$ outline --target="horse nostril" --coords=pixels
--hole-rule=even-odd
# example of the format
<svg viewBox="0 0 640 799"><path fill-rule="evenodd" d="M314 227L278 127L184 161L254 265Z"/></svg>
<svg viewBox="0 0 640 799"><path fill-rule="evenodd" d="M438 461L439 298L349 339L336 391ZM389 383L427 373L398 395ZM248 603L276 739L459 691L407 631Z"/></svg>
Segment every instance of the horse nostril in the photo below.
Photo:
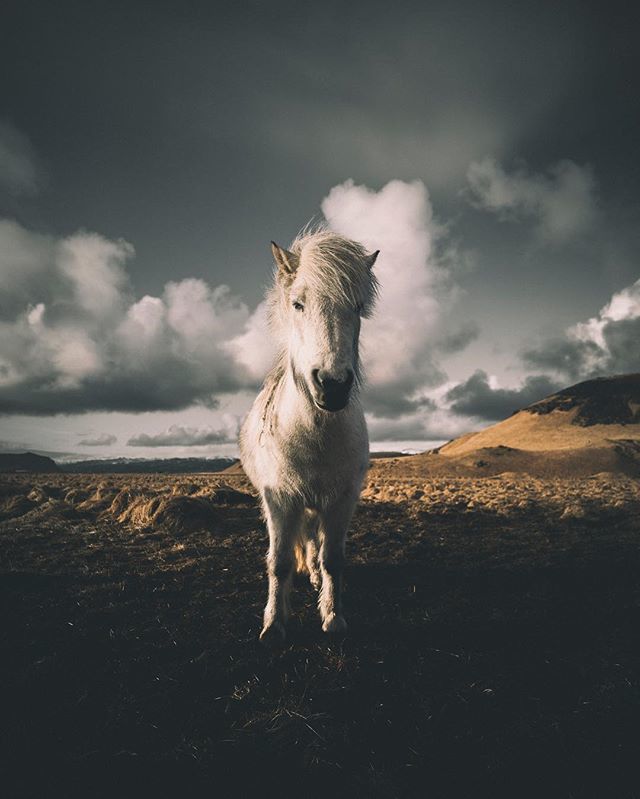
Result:
<svg viewBox="0 0 640 799"><path fill-rule="evenodd" d="M321 376L322 385L327 388L331 388L338 391L348 391L353 383L354 377L353 371L349 370L344 380L338 380L333 378Z"/></svg>
<svg viewBox="0 0 640 799"><path fill-rule="evenodd" d="M353 371L349 370L345 379L341 380L336 379L324 370L319 370L312 370L312 376L315 383L318 387L327 391L348 391L353 383L354 377Z"/></svg>
<svg viewBox="0 0 640 799"><path fill-rule="evenodd" d="M354 373L352 369L347 369L341 374L345 375L344 379L337 379L332 376L330 372L321 368L311 370L311 377L313 381L314 391L316 402L323 409L329 411L335 411L342 410L347 404L355 377Z"/></svg>

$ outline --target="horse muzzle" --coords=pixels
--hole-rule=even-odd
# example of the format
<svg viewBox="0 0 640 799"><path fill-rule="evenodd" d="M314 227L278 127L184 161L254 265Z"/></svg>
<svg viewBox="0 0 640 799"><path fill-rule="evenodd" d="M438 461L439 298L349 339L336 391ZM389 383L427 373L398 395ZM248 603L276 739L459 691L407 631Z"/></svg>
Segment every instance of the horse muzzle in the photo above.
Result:
<svg viewBox="0 0 640 799"><path fill-rule="evenodd" d="M350 369L345 380L337 380L321 369L312 369L313 389L313 398L316 406L322 410L332 412L336 412L345 408L348 403L354 381L354 374Z"/></svg>

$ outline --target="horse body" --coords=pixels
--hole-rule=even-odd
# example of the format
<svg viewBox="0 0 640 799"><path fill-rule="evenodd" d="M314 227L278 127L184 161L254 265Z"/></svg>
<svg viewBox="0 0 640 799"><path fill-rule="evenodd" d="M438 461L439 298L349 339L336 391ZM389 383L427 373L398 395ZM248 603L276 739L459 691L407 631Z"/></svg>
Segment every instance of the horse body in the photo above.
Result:
<svg viewBox="0 0 640 799"><path fill-rule="evenodd" d="M290 252L273 245L278 270L270 297L272 325L282 351L243 425L239 439L243 467L260 494L270 540L268 558L269 593L261 639L277 643L284 639L289 609L288 598L293 568L308 570L312 584L319 589L319 608L325 632L339 632L347 629L341 609L341 583L347 529L366 473L369 451L366 425L358 394L359 370L358 344L360 316L370 312L377 286L371 271L377 253L369 257L361 246L323 230L297 239Z"/></svg>
<svg viewBox="0 0 640 799"><path fill-rule="evenodd" d="M368 458L368 437L361 404L354 399L341 414L330 414L310 408L308 403L300 401L299 394L288 372L284 372L277 383L262 390L242 429L241 448L243 465L254 486L262 492L268 489L282 495L283 499L288 501L301 500L308 507L318 511L325 509L358 475L362 481Z"/></svg>

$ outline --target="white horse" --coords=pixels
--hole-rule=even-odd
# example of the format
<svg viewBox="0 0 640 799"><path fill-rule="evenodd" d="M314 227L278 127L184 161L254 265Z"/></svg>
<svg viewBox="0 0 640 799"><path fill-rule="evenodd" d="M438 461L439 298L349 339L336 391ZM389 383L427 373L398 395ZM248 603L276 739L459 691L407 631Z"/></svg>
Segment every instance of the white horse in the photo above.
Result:
<svg viewBox="0 0 640 799"><path fill-rule="evenodd" d="M271 327L277 339L280 354L240 431L240 448L243 467L260 494L269 533L268 569L269 589L260 639L273 646L284 642L293 568L308 572L313 586L320 591L318 603L324 632L339 633L346 630L340 599L346 535L368 465L369 447L366 425L358 394L361 377L358 349L361 317L370 315L377 293L377 281L371 270L379 252L368 254L360 244L322 229L299 235L288 251L271 242L277 268L268 298Z"/></svg>

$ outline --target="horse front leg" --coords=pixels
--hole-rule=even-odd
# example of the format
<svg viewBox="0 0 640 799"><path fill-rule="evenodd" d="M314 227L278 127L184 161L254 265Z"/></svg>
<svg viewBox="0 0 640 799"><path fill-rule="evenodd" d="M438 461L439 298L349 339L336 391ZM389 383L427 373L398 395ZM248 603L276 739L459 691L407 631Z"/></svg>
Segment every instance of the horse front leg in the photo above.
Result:
<svg viewBox="0 0 640 799"><path fill-rule="evenodd" d="M342 498L332 507L321 515L320 530L321 535L320 560L322 583L318 604L322 622L323 631L334 634L346 632L347 625L342 612L342 581L345 559L345 547L347 531L357 500L352 494Z"/></svg>
<svg viewBox="0 0 640 799"><path fill-rule="evenodd" d="M269 548L267 558L267 569L269 585L267 602L264 612L264 621L260 639L265 644L275 646L282 645L286 636L286 624L290 611L289 599L294 561L294 542L302 511L300 507L290 504L270 491L266 491L263 497L263 503L269 534Z"/></svg>

